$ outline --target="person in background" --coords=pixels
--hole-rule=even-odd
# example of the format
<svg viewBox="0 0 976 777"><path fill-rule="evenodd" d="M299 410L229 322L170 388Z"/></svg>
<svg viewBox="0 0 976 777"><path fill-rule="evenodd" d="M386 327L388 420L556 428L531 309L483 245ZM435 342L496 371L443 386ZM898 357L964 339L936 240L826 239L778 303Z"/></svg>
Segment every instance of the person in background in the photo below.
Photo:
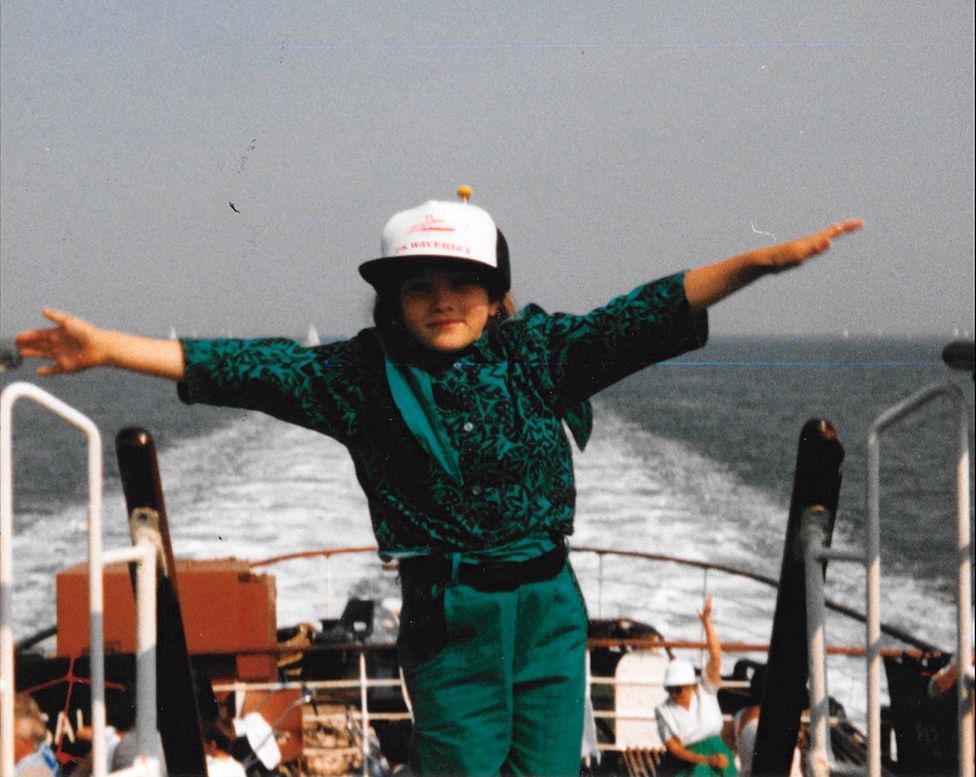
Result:
<svg viewBox="0 0 976 777"><path fill-rule="evenodd" d="M749 704L736 712L733 718L733 729L736 752L739 762L739 771L740 777L750 777L756 735L758 728L758 723L766 670L765 666L758 666L750 679L749 692Z"/></svg>
<svg viewBox="0 0 976 777"><path fill-rule="evenodd" d="M738 760L740 777L750 777L762 698L765 686L766 666L764 665L756 668L750 680L749 693L750 704L736 712L733 718L733 728L735 747ZM801 747L795 747L789 777L802 777Z"/></svg>
<svg viewBox="0 0 976 777"><path fill-rule="evenodd" d="M208 777L246 777L246 773L242 764L233 758L231 751L236 736L233 724L226 718L221 717L212 719L204 725L203 735L208 771Z"/></svg>
<svg viewBox="0 0 976 777"><path fill-rule="evenodd" d="M59 764L47 741L48 733L43 714L33 697L25 693L17 693L14 702L14 747L15 777L60 777L61 773Z"/></svg>
<svg viewBox="0 0 976 777"><path fill-rule="evenodd" d="M712 598L707 597L698 615L704 627L708 651L708 660L699 683L692 663L677 659L670 662L666 669L663 682L669 698L655 709L659 734L669 753L677 775L697 777L707 775L738 775L734 755L722 738L724 720L716 695L722 681L721 674L722 649L712 622Z"/></svg>
<svg viewBox="0 0 976 777"><path fill-rule="evenodd" d="M947 694L954 690L959 679L960 669L958 661L952 661L933 675L928 683L928 693L931 698L938 698ZM970 667L963 674L964 687L971 694L974 687L974 665L976 665L976 646L972 652L972 661Z"/></svg>
<svg viewBox="0 0 976 777"><path fill-rule="evenodd" d="M959 710L959 693L962 692L962 704L972 711L974 703L974 667L976 667L976 649L973 649L969 666L962 670L957 656L931 676L927 684L927 694L932 701L926 711L926 732L936 744L933 749L937 754L940 770L946 773L956 773L959 768L959 722L957 717Z"/></svg>
<svg viewBox="0 0 976 777"><path fill-rule="evenodd" d="M44 309L54 328L22 332L16 339L23 357L52 360L37 371L45 376L105 365L174 380L183 401L255 409L334 438L348 448L367 499L381 558L399 560L403 607L397 648L415 714L410 766L420 774L484 775L502 773L576 776L579 770L585 695L586 610L568 560L567 537L573 533L575 490L571 448L564 423L582 449L592 430L591 396L630 374L703 345L707 337L707 308L766 275L784 272L829 249L833 241L863 226L859 220L840 221L806 237L763 247L643 284L584 315L550 314L533 304L514 312L508 244L487 212L469 203L470 188L461 187L462 203L432 200L392 216L382 233L380 257L360 263L358 274L375 289L374 326L345 341L307 348L287 339L162 340L102 329L68 313Z"/></svg>
<svg viewBox="0 0 976 777"><path fill-rule="evenodd" d="M107 722L104 731L104 737L106 753L106 763L110 771L114 771L112 767L114 755L122 738L120 731L113 725ZM93 772L94 753L90 751L70 773L72 777L89 777ZM92 726L85 725L78 729L76 733L78 739L92 743L94 738L94 730Z"/></svg>

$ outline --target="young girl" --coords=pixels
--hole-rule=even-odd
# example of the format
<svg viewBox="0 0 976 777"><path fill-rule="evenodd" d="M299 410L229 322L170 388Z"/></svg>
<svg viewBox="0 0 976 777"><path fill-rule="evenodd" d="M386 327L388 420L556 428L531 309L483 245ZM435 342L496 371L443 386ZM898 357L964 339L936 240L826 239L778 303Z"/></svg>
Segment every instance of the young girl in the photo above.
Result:
<svg viewBox="0 0 976 777"><path fill-rule="evenodd" d="M582 448L590 432L589 396L641 368L703 345L707 335L706 308L763 275L788 269L829 248L832 240L861 226L858 220L845 221L791 242L759 249L644 285L585 315L548 314L534 305L512 315L508 247L488 213L465 202L432 201L393 216L383 231L381 257L361 264L359 273L376 289L375 326L341 342L305 349L289 339L160 341L106 330L63 312L43 310L56 327L22 333L16 341L24 356L53 360L39 374L65 373L105 365L178 380L181 400L256 409L334 437L348 448L367 499L381 556L399 559L403 602L398 650L414 709L413 767L422 774L486 775L499 773L565 775L578 773L583 715L586 612L566 558L565 538L572 533L575 490L566 424Z"/></svg>

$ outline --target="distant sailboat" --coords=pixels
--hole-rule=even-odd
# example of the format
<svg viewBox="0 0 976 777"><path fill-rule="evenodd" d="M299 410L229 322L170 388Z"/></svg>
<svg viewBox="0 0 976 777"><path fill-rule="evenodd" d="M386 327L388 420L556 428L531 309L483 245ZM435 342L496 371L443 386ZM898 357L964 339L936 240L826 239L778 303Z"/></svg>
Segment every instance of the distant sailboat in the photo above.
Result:
<svg viewBox="0 0 976 777"><path fill-rule="evenodd" d="M314 324L310 324L305 340L303 344L307 347L312 347L320 345L320 339Z"/></svg>

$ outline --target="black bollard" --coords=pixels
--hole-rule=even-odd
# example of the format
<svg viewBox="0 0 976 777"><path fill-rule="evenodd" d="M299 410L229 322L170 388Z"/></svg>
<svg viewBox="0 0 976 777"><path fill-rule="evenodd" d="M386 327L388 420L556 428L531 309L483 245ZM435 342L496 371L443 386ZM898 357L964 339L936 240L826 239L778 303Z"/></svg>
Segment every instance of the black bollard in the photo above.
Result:
<svg viewBox="0 0 976 777"><path fill-rule="evenodd" d="M23 359L14 343L6 341L0 341L0 373L18 368L23 362Z"/></svg>
<svg viewBox="0 0 976 777"><path fill-rule="evenodd" d="M973 375L973 379L976 380L976 341L970 340L955 340L945 346L942 352L943 361L951 369L969 372Z"/></svg>
<svg viewBox="0 0 976 777"><path fill-rule="evenodd" d="M755 744L752 773L758 777L770 777L788 774L799 732L801 715L808 702L808 661L806 631L806 599L804 569L799 533L803 514L809 507L820 506L829 514L826 536L832 532L840 491L844 450L832 425L824 419L811 419L803 427L798 448L794 482L767 666L766 679Z"/></svg>
<svg viewBox="0 0 976 777"><path fill-rule="evenodd" d="M165 755L168 773L171 777L206 775L207 768L193 674L188 651L175 574L175 564L153 438L148 431L138 428L125 428L116 435L116 450L127 509L130 516L137 510L150 512L154 516L162 543L162 558L157 568L157 693L158 727Z"/></svg>

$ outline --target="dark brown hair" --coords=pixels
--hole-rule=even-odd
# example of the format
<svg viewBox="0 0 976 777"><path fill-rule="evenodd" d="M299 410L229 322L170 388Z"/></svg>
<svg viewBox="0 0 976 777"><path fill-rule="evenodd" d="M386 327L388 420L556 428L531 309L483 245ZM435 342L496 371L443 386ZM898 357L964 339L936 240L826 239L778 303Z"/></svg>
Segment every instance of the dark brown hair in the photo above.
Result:
<svg viewBox="0 0 976 777"><path fill-rule="evenodd" d="M226 753L230 753L236 736L235 730L232 722L225 718L213 718L205 723L203 732L203 739L207 742L212 742L217 749Z"/></svg>

